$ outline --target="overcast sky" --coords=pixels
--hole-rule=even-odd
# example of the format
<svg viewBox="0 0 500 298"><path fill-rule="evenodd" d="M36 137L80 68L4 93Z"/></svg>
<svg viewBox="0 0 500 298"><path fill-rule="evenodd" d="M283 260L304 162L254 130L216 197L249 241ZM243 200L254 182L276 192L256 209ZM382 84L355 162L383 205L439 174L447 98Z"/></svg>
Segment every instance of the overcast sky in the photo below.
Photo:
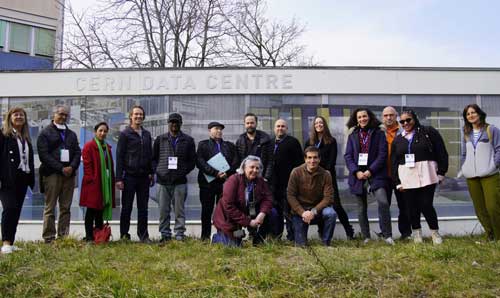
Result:
<svg viewBox="0 0 500 298"><path fill-rule="evenodd" d="M500 19L497 14L500 10L500 1L474 0L353 0L349 1L325 0L268 0L268 17L286 20L294 16L307 26L301 42L306 44L308 54L313 55L320 64L326 66L442 66L465 67L500 67ZM75 8L81 9L94 5L97 0L65 0L71 2Z"/></svg>

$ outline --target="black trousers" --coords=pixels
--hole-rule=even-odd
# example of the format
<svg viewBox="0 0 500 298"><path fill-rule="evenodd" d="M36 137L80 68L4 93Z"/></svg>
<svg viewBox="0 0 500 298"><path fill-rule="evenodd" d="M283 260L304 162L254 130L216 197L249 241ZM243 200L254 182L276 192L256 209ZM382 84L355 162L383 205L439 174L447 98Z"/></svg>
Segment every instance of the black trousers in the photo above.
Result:
<svg viewBox="0 0 500 298"><path fill-rule="evenodd" d="M403 192L403 197L408 204L410 214L410 218L411 224L412 229L421 229L420 218L421 214L423 214L428 224L430 229L435 230L439 230L438 223L437 214L435 210L433 205L434 195L436 184L432 184L427 186L415 189L408 189Z"/></svg>
<svg viewBox="0 0 500 298"><path fill-rule="evenodd" d="M133 206L134 196L137 195L137 215L138 219L137 234L141 241L149 239L148 228L148 205L150 181L148 177L136 177L126 176L124 180L124 189L122 193L122 206L120 218L120 233L121 237L129 237L130 220Z"/></svg>
<svg viewBox="0 0 500 298"><path fill-rule="evenodd" d="M0 199L3 209L2 214L1 225L2 241L9 241L12 245L14 242L20 216L27 190L29 178L29 175L19 170L16 173L15 186L11 188L2 188L0 191Z"/></svg>
<svg viewBox="0 0 500 298"><path fill-rule="evenodd" d="M202 225L201 238L203 240L209 240L211 235L212 220L212 216L215 204L217 204L222 195L222 189L223 191L222 185L215 185L217 186L212 186L200 188L201 215L201 221Z"/></svg>
<svg viewBox="0 0 500 298"><path fill-rule="evenodd" d="M95 227L101 229L103 226L103 210L100 210L91 208L87 208L86 210L85 217L85 224L86 240L89 241L94 240L93 236L94 224L95 222Z"/></svg>
<svg viewBox="0 0 500 298"><path fill-rule="evenodd" d="M408 202L403 198L403 193L399 191L394 188L388 188L387 191L388 201L390 205L392 196L393 191L396 197L397 205L399 210L398 221L398 229L402 237L408 237L412 234L410 219Z"/></svg>
<svg viewBox="0 0 500 298"><path fill-rule="evenodd" d="M340 222L344 228L346 235L348 238L352 238L354 235L354 231L352 226L349 222L349 220L348 216L341 203L336 175L332 175L332 181L334 189L336 189L334 196L334 201L333 208L337 214L338 218Z"/></svg>

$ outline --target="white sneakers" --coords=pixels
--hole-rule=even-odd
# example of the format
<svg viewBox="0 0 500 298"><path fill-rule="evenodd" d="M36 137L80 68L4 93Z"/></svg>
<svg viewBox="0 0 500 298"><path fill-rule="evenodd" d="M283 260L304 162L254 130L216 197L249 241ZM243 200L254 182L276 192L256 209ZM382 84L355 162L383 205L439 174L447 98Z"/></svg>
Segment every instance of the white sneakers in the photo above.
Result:
<svg viewBox="0 0 500 298"><path fill-rule="evenodd" d="M391 245L395 245L395 243L393 239L391 238L393 237L387 237L389 238L385 238L384 241L386 244Z"/></svg>
<svg viewBox="0 0 500 298"><path fill-rule="evenodd" d="M422 233L421 229L414 229L412 235L413 235L413 239L414 243L423 243Z"/></svg>
<svg viewBox="0 0 500 298"><path fill-rule="evenodd" d="M438 231L439 230L431 230L431 235L433 244L438 245L442 244L443 240L441 236Z"/></svg>
<svg viewBox="0 0 500 298"><path fill-rule="evenodd" d="M5 244L1 247L1 253L4 254L9 254L15 251L17 251L22 250L18 247L13 245L9 245Z"/></svg>
<svg viewBox="0 0 500 298"><path fill-rule="evenodd" d="M431 230L431 235L432 241L434 245L439 245L443 243L443 240L441 236L438 231L439 230ZM413 237L414 243L423 243L422 233L421 229L416 229L414 230L413 231Z"/></svg>

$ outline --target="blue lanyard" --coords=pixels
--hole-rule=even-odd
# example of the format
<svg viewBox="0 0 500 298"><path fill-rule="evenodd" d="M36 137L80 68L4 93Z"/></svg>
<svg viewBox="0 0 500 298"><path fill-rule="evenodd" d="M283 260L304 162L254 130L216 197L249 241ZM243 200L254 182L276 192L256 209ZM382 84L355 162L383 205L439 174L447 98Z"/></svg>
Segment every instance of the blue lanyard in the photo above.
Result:
<svg viewBox="0 0 500 298"><path fill-rule="evenodd" d="M272 153L276 154L277 148L278 150L279 144L283 141L281 140L276 140L275 143L274 148L274 152Z"/></svg>
<svg viewBox="0 0 500 298"><path fill-rule="evenodd" d="M246 203L248 206L250 197L252 195L254 190L255 184L254 182L249 182L246 188L246 191L248 195L246 197Z"/></svg>
<svg viewBox="0 0 500 298"><path fill-rule="evenodd" d="M370 131L367 131L366 136L363 137L363 134L361 132L360 130L360 135L359 133L361 140L361 141L364 147L366 145L369 139L369 137Z"/></svg>
<svg viewBox="0 0 500 298"><path fill-rule="evenodd" d="M177 142L178 144L178 138L180 137L175 137L175 138L171 136L170 137L170 141L172 145L174 151L175 153Z"/></svg>
<svg viewBox="0 0 500 298"><path fill-rule="evenodd" d="M315 144L315 147L318 148L321 146L322 140L321 138L318 143Z"/></svg>
<svg viewBox="0 0 500 298"><path fill-rule="evenodd" d="M220 143L216 141L216 143L215 141L217 153L220 153L221 151L221 144Z"/></svg>
<svg viewBox="0 0 500 298"><path fill-rule="evenodd" d="M483 128L482 130L481 128L480 133L477 139L478 140L474 140L474 136L472 139L473 146L475 149L477 145L483 134Z"/></svg>
<svg viewBox="0 0 500 298"><path fill-rule="evenodd" d="M60 134L62 141L62 145L64 149L65 147L65 131L61 131L63 132L60 132Z"/></svg>
<svg viewBox="0 0 500 298"><path fill-rule="evenodd" d="M411 147L413 140L413 139L415 135L415 134L414 132L410 139L408 139L408 154L411 154Z"/></svg>

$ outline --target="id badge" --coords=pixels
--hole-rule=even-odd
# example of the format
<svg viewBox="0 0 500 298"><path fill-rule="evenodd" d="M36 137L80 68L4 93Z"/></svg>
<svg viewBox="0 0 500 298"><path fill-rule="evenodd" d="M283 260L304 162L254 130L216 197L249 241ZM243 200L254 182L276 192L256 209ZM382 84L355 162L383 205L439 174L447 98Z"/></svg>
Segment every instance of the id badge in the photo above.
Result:
<svg viewBox="0 0 500 298"><path fill-rule="evenodd" d="M367 166L368 164L368 153L359 153L358 160L358 166Z"/></svg>
<svg viewBox="0 0 500 298"><path fill-rule="evenodd" d="M65 149L61 149L60 154L60 161L63 162L68 162L70 161L69 156L69 150Z"/></svg>
<svg viewBox="0 0 500 298"><path fill-rule="evenodd" d="M413 154L405 154L405 166L411 168L415 167L415 155Z"/></svg>
<svg viewBox="0 0 500 298"><path fill-rule="evenodd" d="M175 170L177 169L178 159L177 157L168 157L168 169L172 169Z"/></svg>

